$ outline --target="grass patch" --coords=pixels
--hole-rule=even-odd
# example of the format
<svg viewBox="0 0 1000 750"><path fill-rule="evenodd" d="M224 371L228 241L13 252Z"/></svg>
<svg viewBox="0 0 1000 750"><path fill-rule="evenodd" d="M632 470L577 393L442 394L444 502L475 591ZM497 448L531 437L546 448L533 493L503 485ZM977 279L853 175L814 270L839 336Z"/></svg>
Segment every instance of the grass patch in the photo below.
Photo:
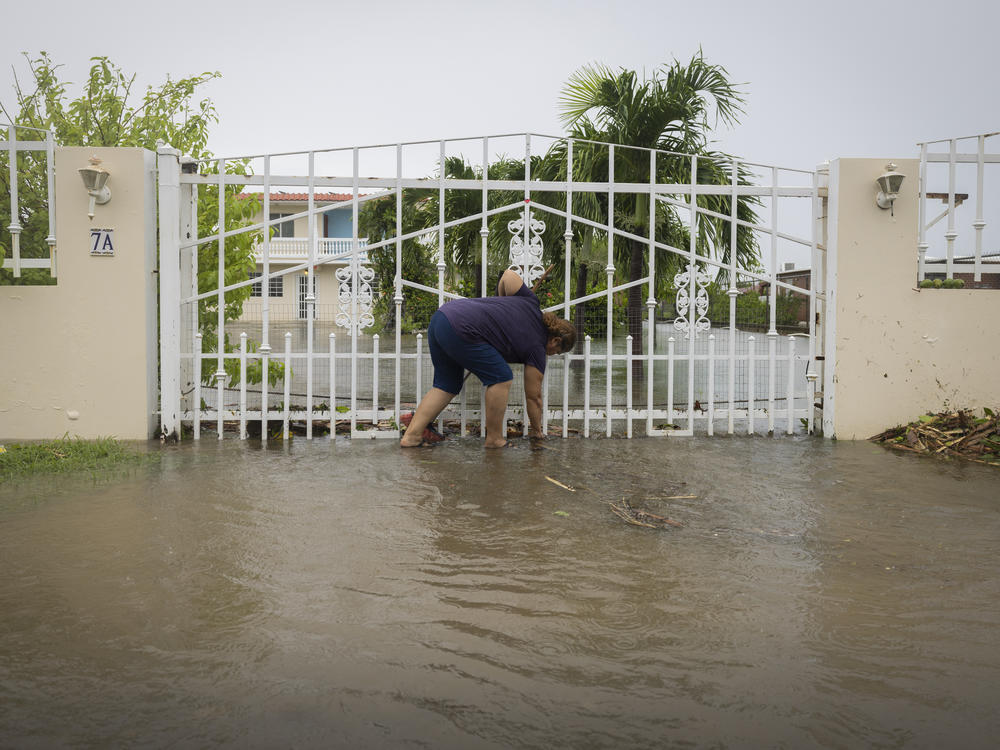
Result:
<svg viewBox="0 0 1000 750"><path fill-rule="evenodd" d="M157 454L143 452L127 446L112 438L100 438L93 440L66 437L57 440L29 443L0 445L0 482L46 474L87 473L94 475L112 470L130 469L156 459Z"/></svg>

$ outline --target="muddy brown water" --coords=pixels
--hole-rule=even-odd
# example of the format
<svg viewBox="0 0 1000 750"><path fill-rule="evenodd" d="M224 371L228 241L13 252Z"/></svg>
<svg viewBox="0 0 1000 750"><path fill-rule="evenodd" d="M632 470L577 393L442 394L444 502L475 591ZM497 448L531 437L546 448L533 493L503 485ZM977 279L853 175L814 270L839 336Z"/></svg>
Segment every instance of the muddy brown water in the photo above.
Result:
<svg viewBox="0 0 1000 750"><path fill-rule="evenodd" d="M523 446L486 454L474 438L403 452L387 441L293 441L288 446L208 440L164 448L160 462L122 477L49 479L0 486L0 747L512 748L755 747L995 748L1000 694L1000 473L987 467L893 455L876 446L797 438L550 440L546 451ZM685 524L663 531L625 525L606 504L621 497Z"/></svg>

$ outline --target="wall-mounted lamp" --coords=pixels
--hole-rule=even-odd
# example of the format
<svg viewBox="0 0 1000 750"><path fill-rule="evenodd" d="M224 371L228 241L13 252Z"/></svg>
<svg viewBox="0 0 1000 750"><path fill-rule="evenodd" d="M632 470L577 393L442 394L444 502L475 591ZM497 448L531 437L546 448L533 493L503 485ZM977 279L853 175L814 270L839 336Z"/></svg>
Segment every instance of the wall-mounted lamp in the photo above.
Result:
<svg viewBox="0 0 1000 750"><path fill-rule="evenodd" d="M79 172L89 195L89 202L88 217L93 220L96 204L104 205L111 200L111 191L106 185L110 175L109 171L99 166L102 160L94 156L89 159L91 167L79 168Z"/></svg>
<svg viewBox="0 0 1000 750"><path fill-rule="evenodd" d="M879 190L875 201L880 209L889 209L892 215L894 201L898 195L902 183L905 177L903 174L896 172L896 164L890 162L886 167L886 171L875 180Z"/></svg>

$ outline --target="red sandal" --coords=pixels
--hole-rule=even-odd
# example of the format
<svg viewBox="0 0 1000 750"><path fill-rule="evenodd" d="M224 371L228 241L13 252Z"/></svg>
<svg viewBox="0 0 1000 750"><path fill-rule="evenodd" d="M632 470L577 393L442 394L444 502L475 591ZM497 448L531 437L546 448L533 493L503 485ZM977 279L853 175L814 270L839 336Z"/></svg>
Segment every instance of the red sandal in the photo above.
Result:
<svg viewBox="0 0 1000 750"><path fill-rule="evenodd" d="M431 423L425 429L422 436L422 442L426 444L432 444L440 442L446 439ZM408 427L413 417L413 412L407 412L400 415L400 421L404 427Z"/></svg>

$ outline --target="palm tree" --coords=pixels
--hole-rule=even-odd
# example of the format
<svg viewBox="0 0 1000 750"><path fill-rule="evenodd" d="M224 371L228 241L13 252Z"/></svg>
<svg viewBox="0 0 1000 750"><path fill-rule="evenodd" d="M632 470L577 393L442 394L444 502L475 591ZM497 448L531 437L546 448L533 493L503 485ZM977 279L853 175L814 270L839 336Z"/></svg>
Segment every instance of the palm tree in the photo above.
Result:
<svg viewBox="0 0 1000 750"><path fill-rule="evenodd" d="M713 124L735 125L744 100L723 67L707 63L699 50L686 65L676 61L641 79L635 71L622 68L616 71L600 64L586 65L570 76L560 98L559 113L574 143L573 181L606 181L608 177L607 142L697 156L699 184L729 184L732 179L732 158L708 148ZM700 255L715 254L728 264L731 252L728 222L699 213L697 245ZM634 194L617 194L614 207L615 227L640 236L649 230L648 201ZM648 152L623 148L615 151L614 181L641 183L650 180ZM646 267L646 243L628 240L616 242L615 268L628 268L628 281L640 280ZM658 211L654 233L657 240L681 248L688 246L687 228L671 210ZM690 181L691 160L687 156L657 157L657 181L661 183L686 183ZM642 303L640 286L628 289L627 308L628 330L633 339L633 354L642 354ZM742 228L737 234L736 260L739 268L754 268L758 263L758 251L752 233ZM581 195L574 209L594 221L607 221L607 196L590 193ZM730 196L698 196L698 206L726 216L730 215ZM565 140L554 145L545 159L551 170L565 174ZM657 265L661 281L679 264L680 256L658 252ZM754 221L753 199L740 198L736 213L742 221ZM745 185L746 175L741 169L736 180ZM635 374L642 377L642 363L637 360ZM591 230L585 229L580 234L582 242Z"/></svg>
<svg viewBox="0 0 1000 750"><path fill-rule="evenodd" d="M446 261L456 275L466 280L473 276L474 297L484 296L482 285L482 242L480 221L467 221L447 230L445 234ZM482 211L482 193L477 190L451 190L446 198L444 216L447 222L477 215ZM524 161L500 157L488 165L487 176L489 180L517 180L524 178ZM504 215L496 215L488 221L489 235L487 262L502 262L506 257L506 249L501 240L506 233L500 231L501 223L505 227L507 219ZM451 179L481 180L482 168L470 164L460 155L445 158L444 177ZM519 196L503 191L491 191L487 197L487 208L491 209L519 200ZM426 203L425 226L435 226L439 221L438 193L434 192Z"/></svg>
<svg viewBox="0 0 1000 750"><path fill-rule="evenodd" d="M401 222L403 234L431 230L420 238L411 238L403 241L403 267L400 272L404 278L433 287L437 281L435 268L440 217L438 188L429 187L404 190L401 202ZM444 231L444 259L450 279L471 284L473 296L482 296L482 222L477 218L457 224ZM360 213L358 232L383 239L394 237L396 230L396 203L393 193L365 203ZM380 291L377 306L381 318L390 323L396 272L394 246L388 245L369 253ZM478 190L459 190L449 187L445 199L444 221L451 222L476 216L482 212L482 193ZM511 214L495 214L488 221L487 263L492 266L506 264L508 236L505 225ZM418 324L425 324L437 303L436 297L407 288L403 290L403 314ZM445 180L481 180L483 168L468 163L463 156L449 156L444 159L443 168ZM500 157L488 165L488 180L519 180L524 178L524 161ZM488 209L520 201L520 194L508 191L491 191L488 197Z"/></svg>
<svg viewBox="0 0 1000 750"><path fill-rule="evenodd" d="M378 293L375 305L376 314L387 325L394 325L395 319L393 313L396 275L432 287L436 281L432 253L426 243L417 238L409 238L402 242L402 268L397 269L395 247L389 244L368 253L370 264L374 271ZM381 241L396 235L396 202L394 193L388 194L365 203L359 213L359 234ZM403 235L424 229L423 207L432 195L431 189L411 189L403 192L401 203L401 225ZM436 306L436 297L432 302L426 294L404 286L401 313L411 326L424 327Z"/></svg>

